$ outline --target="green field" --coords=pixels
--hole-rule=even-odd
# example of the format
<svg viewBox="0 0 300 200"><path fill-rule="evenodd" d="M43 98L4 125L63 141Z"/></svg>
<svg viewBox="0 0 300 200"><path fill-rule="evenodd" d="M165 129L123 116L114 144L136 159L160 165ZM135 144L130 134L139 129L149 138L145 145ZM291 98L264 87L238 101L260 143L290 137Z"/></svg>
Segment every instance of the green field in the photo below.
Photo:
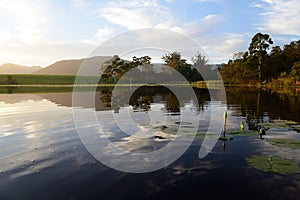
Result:
<svg viewBox="0 0 300 200"><path fill-rule="evenodd" d="M101 77L93 76L82 76L78 77L73 75L52 75L18 74L0 74L0 93L25 93L64 92L69 92L73 91L74 83L77 77L80 81L77 78L76 84L78 86L77 90L84 91L89 91L94 89L95 83ZM210 82L201 82L193 83L192 86L198 88L212 88L212 89L220 87L217 83L212 81ZM114 87L115 85L114 83L108 84L104 83L96 83L98 91L102 88L109 87ZM182 87L191 86L185 84L179 83L170 83L171 85L184 86ZM128 87L136 84L125 84L120 85L121 86ZM160 86L157 84L146 84L149 86ZM143 86L145 84L137 84L137 85Z"/></svg>
<svg viewBox="0 0 300 200"><path fill-rule="evenodd" d="M59 87L62 86L67 86L72 87L74 83L76 78L80 78L79 79L80 81L77 79L76 84L84 84L88 85L91 84L95 84L95 80L97 80L101 77L93 76L82 76L78 77L74 75L48 75L18 74L11 74L13 75L0 74L0 86L4 87L9 86L20 87L24 86L31 87L45 87L50 86L48 87L55 86ZM211 85L217 87L221 84L220 83L215 81L206 81L205 83L202 81L198 81L200 82L192 83L193 87L204 88L205 88ZM101 83L102 86L113 86L116 84L112 83ZM182 84L183 83L170 83L171 85L186 86L186 83ZM130 86L135 84L123 84L123 86ZM157 84L147 84L150 86L157 86ZM145 85L143 84L136 84L139 85Z"/></svg>
<svg viewBox="0 0 300 200"><path fill-rule="evenodd" d="M76 77L75 75L34 75L30 74L22 75L24 74L9 75L1 74L0 77L0 85L6 85L10 84L21 85L70 85L74 84ZM80 79L82 84L92 84L95 77L91 76L81 76ZM11 79L11 82L8 81L10 75Z"/></svg>

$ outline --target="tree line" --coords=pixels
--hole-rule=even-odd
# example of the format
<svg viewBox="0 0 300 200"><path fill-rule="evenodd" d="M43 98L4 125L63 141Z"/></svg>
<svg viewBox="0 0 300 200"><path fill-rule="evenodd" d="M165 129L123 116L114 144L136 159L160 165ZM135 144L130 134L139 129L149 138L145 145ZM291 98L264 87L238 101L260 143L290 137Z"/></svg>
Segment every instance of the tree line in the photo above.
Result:
<svg viewBox="0 0 300 200"><path fill-rule="evenodd" d="M163 68L159 70L155 69L155 65L151 63L151 57L147 56L138 57L134 56L131 61L127 61L123 59L121 59L118 55L114 55L112 58L103 64L100 70L101 76L100 83L117 83L119 79L132 69L138 69L142 71L147 73L142 74L148 77L142 77L146 81L151 82L151 77L156 76L161 76L165 79L170 79L171 82L173 77L174 73L167 68ZM186 80L190 82L194 82L203 80L202 73L211 74L215 73L218 69L214 69L211 65L208 64L208 60L205 56L198 52L195 56L191 58L190 63L182 57L180 52L171 52L173 53L166 54L162 56L162 60L164 61L163 65L167 66L175 70L184 76ZM140 77L133 77L136 78L142 78Z"/></svg>
<svg viewBox="0 0 300 200"><path fill-rule="evenodd" d="M222 64L222 67L220 71L223 79L225 83L260 83L262 84L271 82L274 83L278 83L299 84L300 80L300 40L291 42L291 43L283 46L283 49L279 46L272 46L273 42L271 38L268 34L257 33L253 37L249 46L248 51L244 52L234 53L234 59L230 60L226 64Z"/></svg>

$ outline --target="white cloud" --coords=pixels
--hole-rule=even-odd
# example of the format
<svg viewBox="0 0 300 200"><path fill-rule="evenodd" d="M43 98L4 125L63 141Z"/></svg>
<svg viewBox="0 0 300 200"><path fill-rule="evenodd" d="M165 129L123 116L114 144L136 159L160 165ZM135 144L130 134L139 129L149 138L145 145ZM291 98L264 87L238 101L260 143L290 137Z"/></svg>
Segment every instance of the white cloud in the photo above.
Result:
<svg viewBox="0 0 300 200"><path fill-rule="evenodd" d="M219 63L226 62L233 57L233 53L242 52L246 51L248 47L248 39L249 41L251 36L250 33L234 34L228 33L223 36L216 38L204 38L200 39L200 42L204 51L209 55L210 62L218 64Z"/></svg>
<svg viewBox="0 0 300 200"><path fill-rule="evenodd" d="M264 10L261 14L260 21L257 25L257 29L261 31L265 31L272 34L290 34L299 35L300 25L299 17L300 15L300 0L261 0L261 3L252 2L249 6L260 8Z"/></svg>
<svg viewBox="0 0 300 200"><path fill-rule="evenodd" d="M169 28L172 30L181 33L185 34L196 39L203 37L207 32L213 30L221 20L222 19L218 16L213 14L210 14L201 19L196 21L183 23L184 24L176 26Z"/></svg>
<svg viewBox="0 0 300 200"><path fill-rule="evenodd" d="M105 27L98 29L98 31L97 32L92 39L83 39L82 42L86 44L93 45L98 45L102 42L110 38L115 35L114 28L110 27Z"/></svg>
<svg viewBox="0 0 300 200"><path fill-rule="evenodd" d="M255 2L251 2L250 5L250 7L259 8L265 8L262 4Z"/></svg>
<svg viewBox="0 0 300 200"><path fill-rule="evenodd" d="M194 21L184 21L183 19L176 21L174 15L178 19L178 16L175 15L167 8L161 5L155 0L150 1L142 0L134 0L129 2L125 1L111 1L106 5L98 10L99 16L105 19L109 22L114 25L118 25L126 28L132 30L143 28L159 28L172 30L181 33L186 34L192 37L203 33L214 28L221 19L220 17L214 14L210 14L201 19ZM215 0L209 0L212 1L217 1Z"/></svg>
<svg viewBox="0 0 300 200"><path fill-rule="evenodd" d="M186 21L187 19L183 19L175 13L172 13L170 9L160 5L158 1L154 0L150 1L143 0L123 1L111 1L97 10L100 17L105 19L113 26L117 25L127 29L132 30L144 28L158 28L171 30L188 36L195 39L199 41L204 38L207 33L215 28L222 19L220 16L213 14L209 14L203 18L199 18L194 21ZM142 39L154 45L156 41L158 41L155 37L160 37L160 35L152 34L138 35L142 38L136 38L136 40ZM87 40L84 42L92 42ZM180 41L177 42L180 44Z"/></svg>
<svg viewBox="0 0 300 200"><path fill-rule="evenodd" d="M96 32L96 36L95 36L98 41L102 41L106 39L107 39L107 37L111 36L112 32L113 34L114 29L110 27L105 27L101 29L98 29L97 34Z"/></svg>
<svg viewBox="0 0 300 200"><path fill-rule="evenodd" d="M99 16L105 19L112 24L119 25L128 29L131 30L142 28L147 28L154 27L158 25L163 21L169 21L172 17L169 12L167 8L160 6L156 0L146 1L148 0L134 0L132 1L111 1L106 5L99 9Z"/></svg>
<svg viewBox="0 0 300 200"><path fill-rule="evenodd" d="M244 48L245 41L245 37L249 35L248 33L243 33L245 34L225 34L227 35L223 38L221 38L221 40L219 44L218 45L223 51L227 51L229 53L233 53L234 48L237 51L243 51L248 48Z"/></svg>

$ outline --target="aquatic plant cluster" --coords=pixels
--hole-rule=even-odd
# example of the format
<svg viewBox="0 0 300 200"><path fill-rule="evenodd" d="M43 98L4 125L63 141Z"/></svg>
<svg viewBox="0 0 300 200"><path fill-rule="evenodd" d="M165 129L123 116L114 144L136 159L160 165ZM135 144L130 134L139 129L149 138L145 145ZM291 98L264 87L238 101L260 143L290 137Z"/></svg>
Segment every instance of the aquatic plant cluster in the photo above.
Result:
<svg viewBox="0 0 300 200"><path fill-rule="evenodd" d="M243 122L240 123L240 130L231 129L226 131L226 136L219 133L213 133L197 132L196 134L186 133L186 137L193 136L195 140L202 140L206 137L208 139L219 138L219 140L223 141L222 147L225 151L226 141L233 140L233 137L258 137L259 135L261 139L265 139L260 136L266 135L266 130L269 130L271 128L288 128L298 130L299 126L299 123L291 121L283 120L274 120L267 123L261 123L260 126L263 127L258 130L244 130L245 127ZM246 158L247 163L252 167L258 170L265 172L276 173L284 175L296 172L300 170L299 165L294 161L275 155L273 156L262 154L258 155L252 155ZM152 128L158 131L154 137L159 140L170 139L176 138L177 129L173 127L161 126L152 126L148 124L139 124L146 127ZM279 138L273 138L271 137L264 140L266 142L277 147L295 149L300 149L300 141L295 139ZM224 119L227 119L227 114L224 114Z"/></svg>

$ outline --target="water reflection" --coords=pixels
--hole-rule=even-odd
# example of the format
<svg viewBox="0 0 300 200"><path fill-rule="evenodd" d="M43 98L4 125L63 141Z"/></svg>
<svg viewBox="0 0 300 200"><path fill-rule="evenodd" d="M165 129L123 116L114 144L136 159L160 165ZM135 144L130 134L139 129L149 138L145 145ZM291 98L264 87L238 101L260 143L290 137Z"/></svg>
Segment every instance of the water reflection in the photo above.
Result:
<svg viewBox="0 0 300 200"><path fill-rule="evenodd" d="M52 165L64 157L60 157L56 159L49 159L53 154L54 156L57 148L61 149L66 147L59 147L58 142L63 138L56 138L58 133L63 132L66 134L70 131L70 123L72 119L71 109L61 108L50 102L45 100L38 100L34 98L36 100L24 100L20 103L8 104L0 103L0 125L1 129L0 138L0 144L1 148L0 157L0 167L2 171L17 170L10 176L13 178L37 172L44 168ZM72 143L69 141L68 146Z"/></svg>
<svg viewBox="0 0 300 200"><path fill-rule="evenodd" d="M295 121L300 123L300 94L293 90L290 92L285 92L277 91L266 89L235 87L226 88L227 101L228 105L230 105L234 115L237 116L241 116L245 117L248 126L250 130L260 130L259 123L268 122L272 119L283 119Z"/></svg>
<svg viewBox="0 0 300 200"><path fill-rule="evenodd" d="M172 113L178 113L180 105L178 100L172 91L165 87L161 86L157 86L151 87L144 86L139 88L132 94L130 98L129 104L133 107L134 111L148 111L150 108L150 103L161 102L165 104L166 111ZM130 87L123 87L118 94L117 102L122 102L120 105L116 104L115 107L111 108L112 94L114 87L104 87L100 89L99 100L107 107L113 109L116 113L121 107L127 105L124 103L127 96L131 89ZM199 112L205 110L205 104L210 101L210 97L209 93L207 89L198 89L194 88L198 103L195 102L194 105ZM188 93L184 87L180 87L182 88L177 88L184 98L181 103L189 103L192 101L192 97Z"/></svg>
<svg viewBox="0 0 300 200"><path fill-rule="evenodd" d="M299 133L288 128L272 128L264 135L265 140L260 140L259 135L251 136L237 136L231 141L219 141L211 153L200 161L197 156L203 137L198 137L184 155L172 164L156 172L144 174L127 174L109 168L96 161L86 150L79 139L72 120L72 93L28 93L26 94L0 94L0 198L5 199L56 199L111 198L123 197L145 199L186 197L190 194L203 195L211 195L215 197L221 197L225 194L232 195L232 188L235 188L234 194L241 199L248 198L256 198L258 194L268 199L274 197L293 198L300 193L300 178L299 173L288 175L279 175L258 171L248 166L244 159L250 156L263 154L271 156L275 155L300 163L299 149L285 148L272 145L267 141L269 137L300 139ZM259 130L259 122L267 122L274 119L292 120L300 123L300 103L299 94L250 88L227 88L228 117L227 124L227 130L240 129L240 122L244 121L245 135L248 129ZM163 87L142 87L134 92L128 103L137 115L148 114L154 109L154 105L160 105L163 113L177 113L180 106L178 101L172 92ZM159 148L169 142L172 138L161 139L153 137L146 139L137 139L124 134L116 129L109 129L114 130L106 135L99 135L109 138L122 148L127 148L134 152L148 152ZM112 88L103 88L98 90L95 99L96 114L112 112L111 97ZM209 110L212 103L207 90L194 89L199 103L194 109L201 113L209 115ZM173 128L169 123L167 129L170 133L180 126L188 126L188 123L175 123L181 119L177 119L172 122ZM204 116L199 127L199 134L207 129ZM115 126L110 123L112 119L107 119L107 125ZM271 191L285 191L276 194L268 192ZM83 103L81 109L90 108ZM185 102L190 102L190 98L186 96ZM181 116L176 115L170 116L174 118ZM117 110L122 109L122 103ZM221 123L224 116L220 116ZM94 142L92 137L90 142Z"/></svg>
<svg viewBox="0 0 300 200"><path fill-rule="evenodd" d="M229 105L229 109L233 116L245 118L245 128L253 130L259 130L259 123L263 122L267 122L273 119L282 119L300 122L300 96L299 91L294 90L286 92L263 89L236 87L226 88L227 104ZM178 112L178 101L173 93L165 87L142 87L135 91L130 99L129 105L133 107L135 111L145 111L149 110L149 104L160 101L164 103L167 110L171 112ZM11 94L0 94L0 101L10 104L33 100L40 100L45 99L61 106L72 107L72 93L68 92L62 92L58 93L33 93ZM97 111L108 110L112 109L111 106L111 97L114 87L99 87L95 97L95 107ZM194 88L198 103L197 108L198 111L204 110L210 100L209 92L204 89L198 89ZM87 108L90 107L83 102L82 105ZM186 96L186 103L190 100L188 96ZM124 97L127 91L126 88L124 88ZM120 108L113 108L117 111ZM184 92L184 86L181 91Z"/></svg>

